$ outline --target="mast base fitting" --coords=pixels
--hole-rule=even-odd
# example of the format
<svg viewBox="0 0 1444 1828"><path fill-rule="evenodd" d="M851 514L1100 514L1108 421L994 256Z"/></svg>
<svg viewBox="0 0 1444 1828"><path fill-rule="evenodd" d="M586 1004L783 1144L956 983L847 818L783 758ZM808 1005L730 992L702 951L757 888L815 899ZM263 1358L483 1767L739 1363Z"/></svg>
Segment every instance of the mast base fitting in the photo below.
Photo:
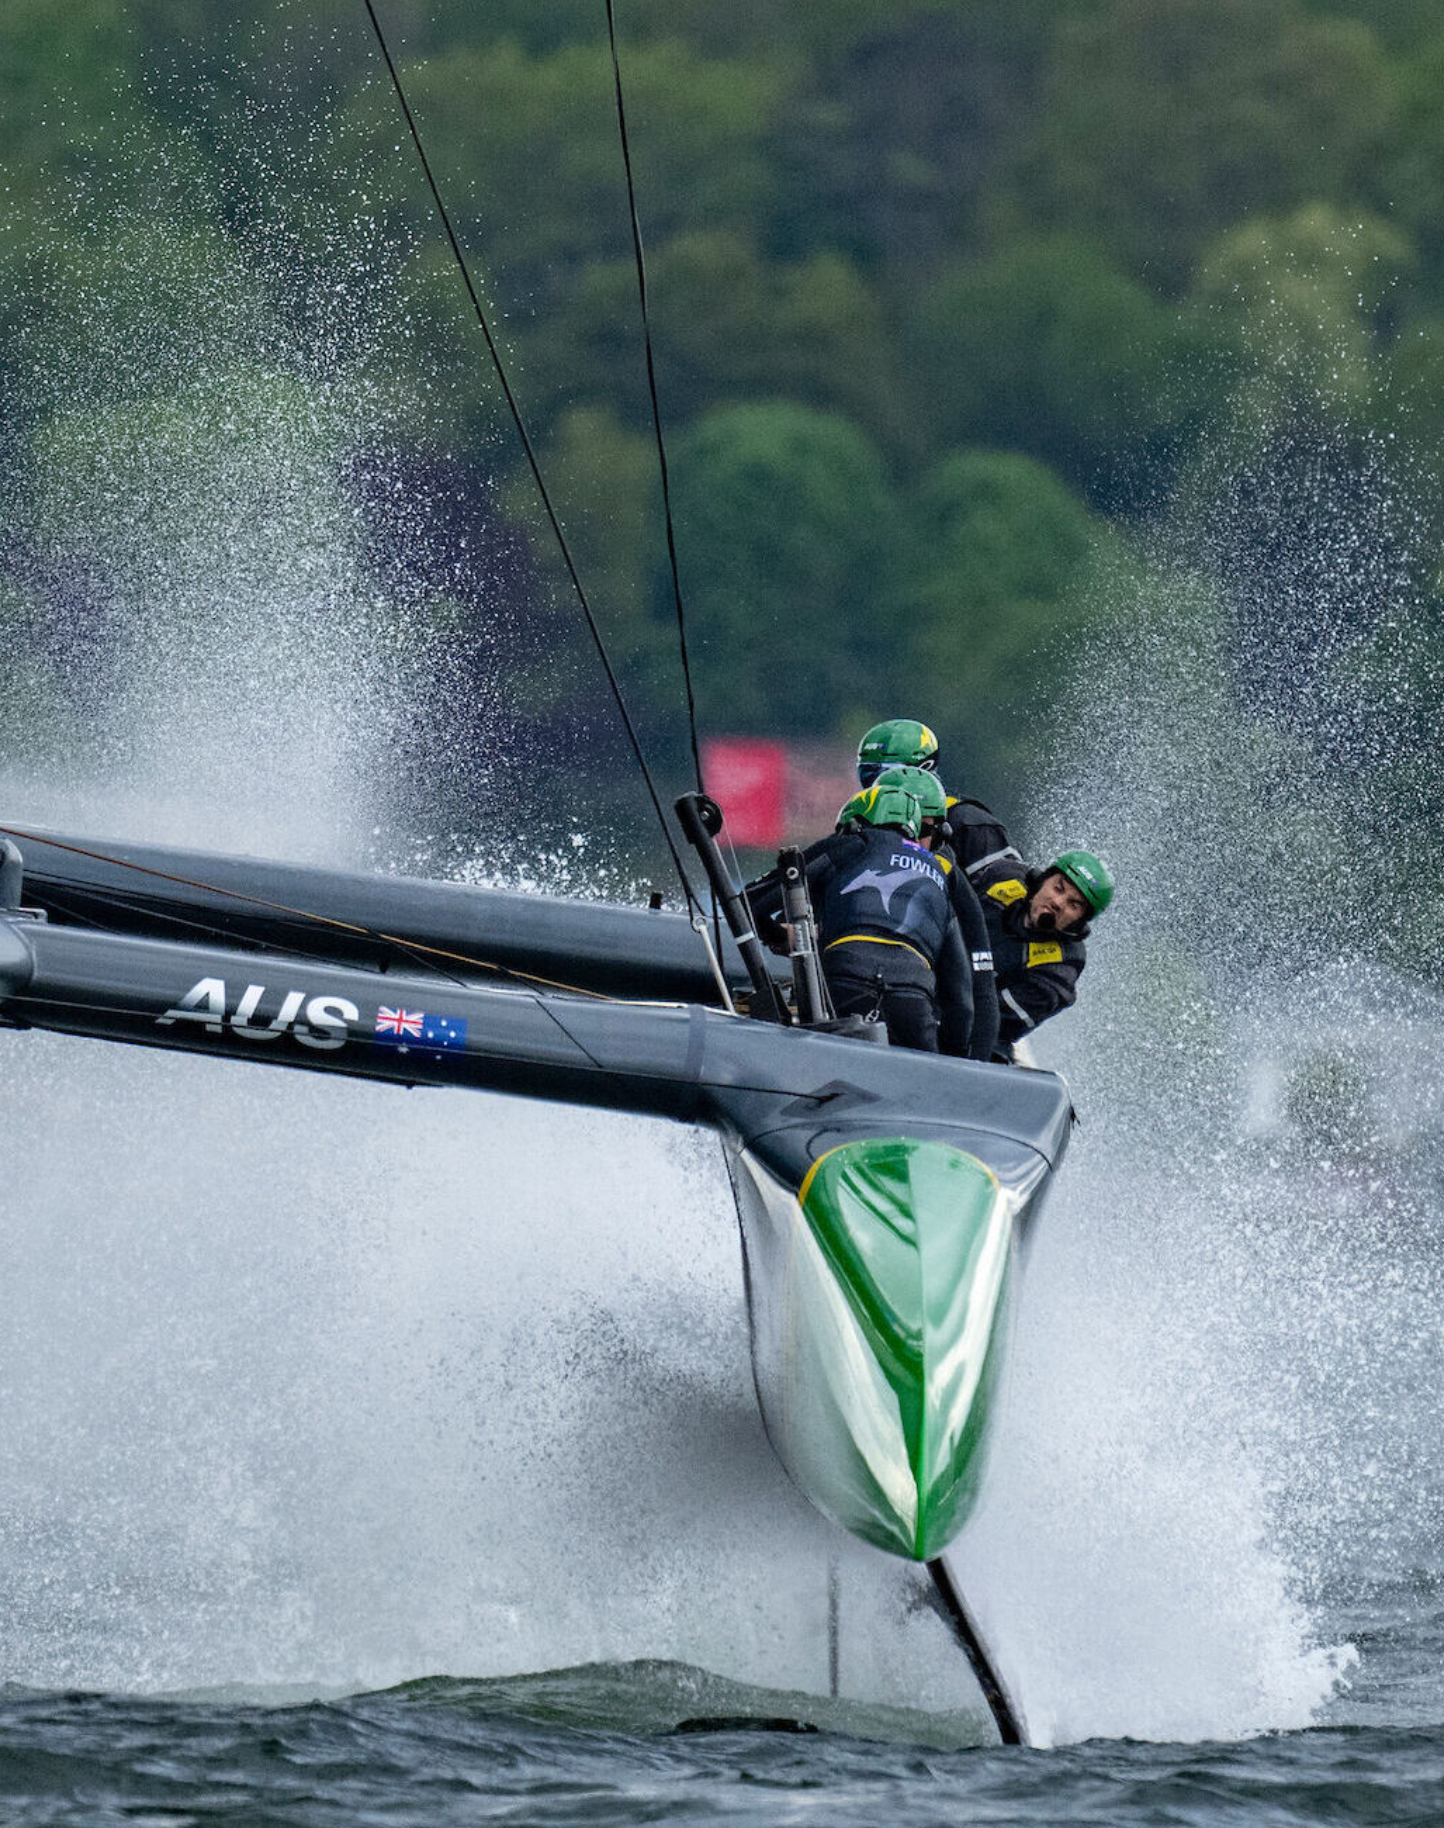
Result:
<svg viewBox="0 0 1444 1828"><path fill-rule="evenodd" d="M698 821L709 836L715 838L720 835L724 825L724 817L721 809L716 801L706 794L686 795L693 803Z"/></svg>

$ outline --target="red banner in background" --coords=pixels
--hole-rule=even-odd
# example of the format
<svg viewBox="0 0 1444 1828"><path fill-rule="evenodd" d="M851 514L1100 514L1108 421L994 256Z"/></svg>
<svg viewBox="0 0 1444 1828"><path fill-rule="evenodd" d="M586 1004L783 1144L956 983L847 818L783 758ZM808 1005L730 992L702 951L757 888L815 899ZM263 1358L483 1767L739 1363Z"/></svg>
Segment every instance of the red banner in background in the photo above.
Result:
<svg viewBox="0 0 1444 1828"><path fill-rule="evenodd" d="M782 743L752 738L714 738L702 744L703 775L708 793L722 808L726 832L734 845L773 849L784 842L787 753Z"/></svg>
<svg viewBox="0 0 1444 1828"><path fill-rule="evenodd" d="M706 789L722 808L727 836L739 848L774 850L785 843L807 844L832 832L838 810L856 786L852 748L836 743L784 743L768 739L724 737L706 740L701 747Z"/></svg>

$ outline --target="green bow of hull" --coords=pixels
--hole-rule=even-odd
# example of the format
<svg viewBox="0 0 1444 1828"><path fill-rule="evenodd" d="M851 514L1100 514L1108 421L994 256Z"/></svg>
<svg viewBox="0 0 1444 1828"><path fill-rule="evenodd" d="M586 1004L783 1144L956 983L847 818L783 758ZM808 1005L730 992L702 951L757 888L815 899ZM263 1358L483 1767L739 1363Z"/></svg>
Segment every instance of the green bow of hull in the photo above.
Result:
<svg viewBox="0 0 1444 1828"><path fill-rule="evenodd" d="M921 1561L937 1556L962 1527L979 1493L988 1425L1003 1359L1013 1269L1016 1199L980 1159L947 1143L900 1138L849 1141L818 1158L795 1196L747 1155L739 1173L758 1393L770 1436L788 1469L814 1504L848 1531L892 1553Z"/></svg>

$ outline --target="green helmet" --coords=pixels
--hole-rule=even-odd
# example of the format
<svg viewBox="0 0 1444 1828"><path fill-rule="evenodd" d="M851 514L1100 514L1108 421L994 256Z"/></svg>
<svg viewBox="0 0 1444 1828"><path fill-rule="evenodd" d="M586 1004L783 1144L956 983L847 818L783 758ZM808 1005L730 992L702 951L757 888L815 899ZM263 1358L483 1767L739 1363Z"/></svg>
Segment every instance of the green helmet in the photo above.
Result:
<svg viewBox="0 0 1444 1828"><path fill-rule="evenodd" d="M866 800L870 789L861 789L847 800L839 811L835 822L836 828L840 829L854 819L861 817L861 807Z"/></svg>
<svg viewBox="0 0 1444 1828"><path fill-rule="evenodd" d="M943 821L947 818L948 804L946 790L937 775L915 766L900 767L894 766L880 773L873 785L900 785L917 794L921 803L921 817L923 821Z"/></svg>
<svg viewBox="0 0 1444 1828"><path fill-rule="evenodd" d="M851 817L872 825L898 827L913 839L919 838L924 820L934 815L924 810L930 785L936 788L940 802L946 806L940 785L918 768L890 768L848 803Z"/></svg>
<svg viewBox="0 0 1444 1828"><path fill-rule="evenodd" d="M937 769L939 757L939 745L935 733L923 723L908 719L892 719L874 726L864 735L858 750L858 779L864 787L872 785L882 770L899 767L919 768L930 772Z"/></svg>
<svg viewBox="0 0 1444 1828"><path fill-rule="evenodd" d="M1061 853L1049 867L1059 873L1081 893L1094 916L1101 915L1109 906L1114 894L1114 880L1106 864L1093 853L1079 848Z"/></svg>

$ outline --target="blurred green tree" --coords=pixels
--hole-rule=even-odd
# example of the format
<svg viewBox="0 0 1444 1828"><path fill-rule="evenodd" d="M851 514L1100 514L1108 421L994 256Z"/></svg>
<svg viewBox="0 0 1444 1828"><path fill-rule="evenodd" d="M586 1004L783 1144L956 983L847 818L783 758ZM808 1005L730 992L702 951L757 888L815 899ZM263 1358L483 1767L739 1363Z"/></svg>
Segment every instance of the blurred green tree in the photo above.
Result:
<svg viewBox="0 0 1444 1828"><path fill-rule="evenodd" d="M62 31L54 0L9 0L0 13L0 154L17 178L32 186L50 177L87 178L123 152L124 136L144 120L130 85L135 70L137 43L123 0L78 0L66 8Z"/></svg>
<svg viewBox="0 0 1444 1828"><path fill-rule="evenodd" d="M438 173L462 239L479 263L482 278L523 315L549 308L582 265L626 252L625 186L618 149L610 62L601 44L569 43L549 55L532 56L514 39L471 45L403 72L414 111L437 156ZM789 91L786 74L766 61L704 59L678 41L661 41L633 47L628 56L628 112L640 185L639 205L653 240L701 223L745 229L764 204L772 179L764 155L767 130ZM393 101L378 90L359 94L350 108L382 146L397 146L392 173L414 234L426 241L437 237L434 213L409 148L398 145Z"/></svg>
<svg viewBox="0 0 1444 1828"><path fill-rule="evenodd" d="M1419 541L1428 524L1409 511L1409 469L1387 420L1386 353L1393 301L1411 258L1407 243L1388 224L1314 203L1282 220L1254 219L1225 236L1204 260L1194 297L1235 341L1242 363L1236 392L1184 480L1178 501L1235 615L1235 676L1246 704L1296 730L1315 749L1318 765L1348 772L1366 731L1354 695L1339 687L1339 665L1377 627L1409 613L1429 568Z"/></svg>
<svg viewBox="0 0 1444 1828"><path fill-rule="evenodd" d="M93 562L118 597L148 608L146 600L167 593L170 613L225 618L228 600L211 589L218 553L226 554L230 590L252 581L259 598L295 579L303 596L345 552L354 529L339 487L345 432L324 392L293 375L237 365L222 369L204 366L186 382L102 404L90 400L50 414L32 438L35 526L40 538L57 551L74 550Z"/></svg>
<svg viewBox="0 0 1444 1828"><path fill-rule="evenodd" d="M1379 357L1402 286L1413 264L1413 250L1395 227L1360 212L1313 202L1283 219L1255 218L1230 231L1203 256L1192 296L1243 356L1243 393L1237 400L1254 426L1265 426L1304 403L1332 418L1365 423L1372 414L1380 373Z"/></svg>
<svg viewBox="0 0 1444 1828"><path fill-rule="evenodd" d="M979 203L1033 120L1047 43L1060 18L1057 0L928 0L889 9L856 35L818 32L797 103L778 118L773 153L779 172L777 242L786 249L841 248L870 266L906 273L928 266L970 241ZM821 20L835 8L805 9Z"/></svg>
<svg viewBox="0 0 1444 1828"><path fill-rule="evenodd" d="M1298 0L1105 0L1097 10L1062 24L1053 37L1036 129L995 200L994 228L1010 238L1050 224L1099 239L1125 266L1165 292L1180 292L1201 246L1249 214L1289 210L1312 198L1348 203L1357 197L1385 140L1393 98L1390 68L1372 32L1354 18L1310 16Z"/></svg>
<svg viewBox="0 0 1444 1828"><path fill-rule="evenodd" d="M561 414L539 454L543 472L579 574L618 669L654 703L673 695L676 684L676 644L674 611L654 605L654 587L665 564L655 446L650 434L626 428L604 404L575 405ZM577 643L579 612L557 543L538 501L531 472L519 463L504 492L508 516L527 533L541 586L530 614L535 628L565 627L568 646ZM518 679L514 690L531 709L554 702L558 681L547 682L554 641L544 638L517 656L528 677Z"/></svg>
<svg viewBox="0 0 1444 1828"><path fill-rule="evenodd" d="M899 626L905 633L901 655L912 692L934 702L941 687L951 702L935 713L967 778L1014 805L1046 738L1041 727L1070 678L1084 638L1100 609L1096 580L1110 561L1121 557L1118 539L1055 474L1026 455L973 450L954 453L924 476L905 516L905 549L897 592Z"/></svg>
<svg viewBox="0 0 1444 1828"><path fill-rule="evenodd" d="M138 46L122 0L78 0L59 23L54 0L10 0L0 11L0 189L5 197L0 224L0 364L19 379L28 365L13 344L36 321L36 291L44 284L48 265L78 225L93 223L144 194L161 138L134 86Z"/></svg>
<svg viewBox="0 0 1444 1828"><path fill-rule="evenodd" d="M707 412L678 444L675 465L678 536L688 588L699 705L710 724L745 732L806 736L850 732L891 685L900 642L887 595L894 553L895 497L879 453L861 430L844 418L782 400L731 406Z"/></svg>
<svg viewBox="0 0 1444 1828"><path fill-rule="evenodd" d="M1417 248L1424 279L1436 313L1444 302L1444 219L1438 205L1444 182L1444 117L1438 100L1444 88L1444 32L1434 11L1435 29L1412 56L1400 63L1396 83L1397 102L1388 143L1375 186L1380 207L1389 211Z"/></svg>
<svg viewBox="0 0 1444 1828"><path fill-rule="evenodd" d="M1396 52L1410 52L1439 30L1439 12L1434 0L1307 0L1309 10L1323 17L1351 19L1367 25L1387 48Z"/></svg>
<svg viewBox="0 0 1444 1828"><path fill-rule="evenodd" d="M726 229L690 231L658 246L649 257L649 280L659 382L667 423L680 424L727 400L781 394L854 417L888 445L906 443L912 435L890 330L880 302L856 267L834 252L787 264L766 261L744 236ZM543 410L579 391L609 396L631 425L649 424L634 264L627 257L591 265L556 310L515 338L526 376L528 399Z"/></svg>
<svg viewBox="0 0 1444 1828"><path fill-rule="evenodd" d="M92 406L153 396L182 388L201 371L233 365L242 349L249 353L263 348L273 328L268 299L230 239L213 227L149 219L135 212L113 226L82 227L52 245L33 285L34 313L19 341L27 360L26 397L42 408Z"/></svg>
<svg viewBox="0 0 1444 1828"><path fill-rule="evenodd" d="M909 348L918 405L937 443L978 443L1026 452L1060 469L1077 485L1115 500L1134 452L1148 453L1156 466L1167 444L1178 441L1222 400L1231 378L1229 350L1205 319L1182 314L1123 273L1095 243L1066 234L1011 242L987 260L954 262L920 296L911 319Z"/></svg>

